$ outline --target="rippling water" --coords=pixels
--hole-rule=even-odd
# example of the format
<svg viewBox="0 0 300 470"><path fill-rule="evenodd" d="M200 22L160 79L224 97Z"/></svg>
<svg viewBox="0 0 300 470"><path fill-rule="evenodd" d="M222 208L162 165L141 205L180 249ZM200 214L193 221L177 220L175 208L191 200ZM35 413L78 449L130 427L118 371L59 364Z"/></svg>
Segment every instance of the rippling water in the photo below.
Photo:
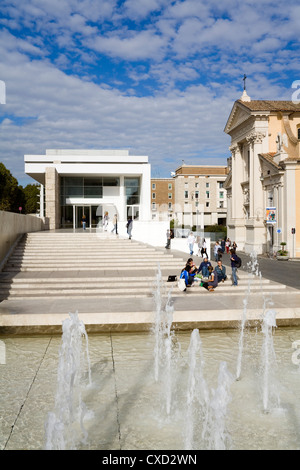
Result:
<svg viewBox="0 0 300 470"><path fill-rule="evenodd" d="M78 431L77 449L144 449L148 450L163 449L184 449L184 436L189 365L188 350L192 332L182 332L173 334L172 346L176 359L173 366L173 388L170 414L166 412L162 379L156 382L154 376L154 349L155 343L153 335L145 333L100 335L89 335L89 345L92 385L83 390L83 398L88 410L85 426L88 433L87 444L81 444L79 431L74 428L75 438ZM280 396L280 405L265 413L263 409L262 370L262 357L263 337L260 326L255 330L245 330L243 360L240 380L232 383L230 390L231 400L227 408L226 427L230 437L230 449L300 449L300 367L293 357L293 342L300 340L300 328L275 328L273 335L273 345L276 357L276 364L272 366L272 379ZM57 380L58 356L61 338L55 336L27 337L2 337L6 350L6 364L0 365L0 449L43 449L45 442L45 424L48 413L53 409ZM200 330L203 361L203 375L210 390L216 389L220 362L226 362L228 371L235 375L238 354L239 330ZM199 434L194 441L198 449L204 447L201 438L201 423L198 423Z"/></svg>

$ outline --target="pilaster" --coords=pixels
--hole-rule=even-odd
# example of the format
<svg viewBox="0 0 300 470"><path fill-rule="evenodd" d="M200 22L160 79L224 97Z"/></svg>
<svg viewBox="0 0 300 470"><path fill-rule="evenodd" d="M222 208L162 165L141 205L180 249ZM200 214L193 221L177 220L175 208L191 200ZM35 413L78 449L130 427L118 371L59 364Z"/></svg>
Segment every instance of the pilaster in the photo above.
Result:
<svg viewBox="0 0 300 470"><path fill-rule="evenodd" d="M59 197L60 193L59 188L59 176L56 169L53 167L47 167L45 173L45 189L46 211L46 215L49 219L49 229L58 229L60 226L60 202Z"/></svg>

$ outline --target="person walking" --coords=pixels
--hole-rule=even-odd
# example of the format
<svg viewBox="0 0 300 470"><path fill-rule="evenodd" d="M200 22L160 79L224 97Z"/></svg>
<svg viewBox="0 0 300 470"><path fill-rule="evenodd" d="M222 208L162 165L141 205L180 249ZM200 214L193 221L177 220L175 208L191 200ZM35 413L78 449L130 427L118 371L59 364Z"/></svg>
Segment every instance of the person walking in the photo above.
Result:
<svg viewBox="0 0 300 470"><path fill-rule="evenodd" d="M130 241L131 240L132 234L132 230L133 224L132 217L128 217L127 226L126 224L127 229L127 233L129 237Z"/></svg>
<svg viewBox="0 0 300 470"><path fill-rule="evenodd" d="M190 255L193 255L194 249L194 245L196 240L194 235L191 231L188 237L187 242L189 247Z"/></svg>
<svg viewBox="0 0 300 470"><path fill-rule="evenodd" d="M202 258L208 257L207 250L207 244L205 238L203 238L203 240L201 250L201 254Z"/></svg>
<svg viewBox="0 0 300 470"><path fill-rule="evenodd" d="M168 229L166 233L167 241L165 248L168 249L170 249L171 239L171 231Z"/></svg>
<svg viewBox="0 0 300 470"><path fill-rule="evenodd" d="M118 235L118 231L117 224L118 220L117 218L117 214L115 214L113 220L113 229L111 231L112 234L115 230L116 234L117 235Z"/></svg>
<svg viewBox="0 0 300 470"><path fill-rule="evenodd" d="M81 222L83 230L86 230L86 216L84 215L83 214Z"/></svg>
<svg viewBox="0 0 300 470"><path fill-rule="evenodd" d="M104 231L107 231L108 223L109 219L109 215L107 211L106 211L103 218L103 223Z"/></svg>

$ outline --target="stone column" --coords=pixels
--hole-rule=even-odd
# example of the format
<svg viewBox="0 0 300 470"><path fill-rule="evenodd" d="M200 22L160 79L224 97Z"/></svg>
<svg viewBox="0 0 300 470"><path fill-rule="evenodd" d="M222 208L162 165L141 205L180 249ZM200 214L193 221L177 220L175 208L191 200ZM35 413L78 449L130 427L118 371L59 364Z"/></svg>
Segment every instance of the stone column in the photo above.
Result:
<svg viewBox="0 0 300 470"><path fill-rule="evenodd" d="M260 132L253 132L246 138L249 144L250 152L250 172L249 177L250 209L250 218L258 220L263 222L264 215L263 192L262 185L260 180L261 172L260 164L258 156L262 151L262 143L266 133Z"/></svg>
<svg viewBox="0 0 300 470"><path fill-rule="evenodd" d="M242 182L243 178L243 165L239 146L240 145L236 144L230 147L230 151L232 152L232 202L231 215L232 219L239 219L243 218L243 191L240 183Z"/></svg>
<svg viewBox="0 0 300 470"><path fill-rule="evenodd" d="M59 176L55 167L47 167L45 174L45 188L46 210L46 215L49 219L49 229L58 229L60 226L60 201L59 180Z"/></svg>

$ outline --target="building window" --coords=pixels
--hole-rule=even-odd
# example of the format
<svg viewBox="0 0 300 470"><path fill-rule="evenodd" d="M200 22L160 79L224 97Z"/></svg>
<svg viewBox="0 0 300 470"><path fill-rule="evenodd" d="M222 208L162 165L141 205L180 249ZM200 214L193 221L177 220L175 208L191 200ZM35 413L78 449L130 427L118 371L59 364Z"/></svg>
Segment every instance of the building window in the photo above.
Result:
<svg viewBox="0 0 300 470"><path fill-rule="evenodd" d="M152 193L152 199L155 199L156 197L156 193Z"/></svg>
<svg viewBox="0 0 300 470"><path fill-rule="evenodd" d="M172 203L168 203L168 209L171 210L172 210Z"/></svg>
<svg viewBox="0 0 300 470"><path fill-rule="evenodd" d="M206 182L206 188L209 188L210 187L210 183L208 182Z"/></svg>
<svg viewBox="0 0 300 470"><path fill-rule="evenodd" d="M172 199L172 193L168 193L168 198L171 199Z"/></svg>
<svg viewBox="0 0 300 470"><path fill-rule="evenodd" d="M225 202L221 201L219 203L219 208L224 208L224 203Z"/></svg>
<svg viewBox="0 0 300 470"><path fill-rule="evenodd" d="M195 188L198 188L199 187L199 183L197 181L195 184Z"/></svg>
<svg viewBox="0 0 300 470"><path fill-rule="evenodd" d="M199 191L195 191L195 199L198 199L199 197Z"/></svg>
<svg viewBox="0 0 300 470"><path fill-rule="evenodd" d="M185 191L184 194L185 199L189 198L188 197L188 191Z"/></svg>
<svg viewBox="0 0 300 470"><path fill-rule="evenodd" d="M210 192L208 191L206 191L206 198L209 199L210 197Z"/></svg>
<svg viewBox="0 0 300 470"><path fill-rule="evenodd" d="M129 206L133 205L141 203L140 202L140 181L139 177L125 177L124 181L127 201L127 205Z"/></svg>
<svg viewBox="0 0 300 470"><path fill-rule="evenodd" d="M219 182L219 189L222 189L223 188L224 182Z"/></svg>
<svg viewBox="0 0 300 470"><path fill-rule="evenodd" d="M152 183L152 189L155 190L156 188L156 184L154 183Z"/></svg>
<svg viewBox="0 0 300 470"><path fill-rule="evenodd" d="M168 185L168 189L171 190L172 190L172 183L169 183Z"/></svg>
<svg viewBox="0 0 300 470"><path fill-rule="evenodd" d="M224 193L223 192L219 192L219 198L222 199L224 198Z"/></svg>
<svg viewBox="0 0 300 470"><path fill-rule="evenodd" d="M300 140L300 128L298 128L298 140Z"/></svg>
<svg viewBox="0 0 300 470"><path fill-rule="evenodd" d="M209 202L206 202L206 206L207 208L211 205L210 204Z"/></svg>
<svg viewBox="0 0 300 470"><path fill-rule="evenodd" d="M156 204L154 201L152 204L152 210L156 210Z"/></svg>

